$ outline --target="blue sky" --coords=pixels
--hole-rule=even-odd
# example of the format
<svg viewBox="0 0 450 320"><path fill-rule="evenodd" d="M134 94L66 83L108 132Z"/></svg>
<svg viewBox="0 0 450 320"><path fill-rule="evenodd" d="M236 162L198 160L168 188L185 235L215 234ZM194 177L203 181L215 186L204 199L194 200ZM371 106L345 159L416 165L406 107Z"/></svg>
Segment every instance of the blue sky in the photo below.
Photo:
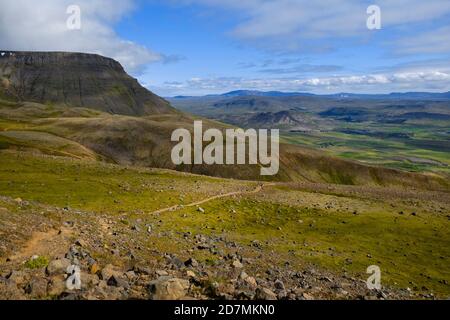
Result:
<svg viewBox="0 0 450 320"><path fill-rule="evenodd" d="M160 0L126 0L122 1L102 0L41 0L38 5L32 0L1 1L0 3L0 48L11 50L55 50L93 52L113 57L121 62L129 73L138 78L143 85L163 96L208 94L240 89L303 91L318 93L351 92L379 93L397 91L450 91L450 1L446 0L325 0L321 1L299 0ZM81 7L81 30L67 30L65 23L67 16L65 9L70 3ZM369 30L366 26L367 6L377 4L381 10L381 30Z"/></svg>

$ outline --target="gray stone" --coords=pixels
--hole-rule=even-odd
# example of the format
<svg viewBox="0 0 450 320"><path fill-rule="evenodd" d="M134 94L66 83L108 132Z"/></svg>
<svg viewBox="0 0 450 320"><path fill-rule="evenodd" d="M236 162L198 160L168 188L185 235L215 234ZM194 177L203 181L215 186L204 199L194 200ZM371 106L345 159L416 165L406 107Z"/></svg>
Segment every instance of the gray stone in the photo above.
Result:
<svg viewBox="0 0 450 320"><path fill-rule="evenodd" d="M285 290L285 286L283 282L280 280L276 280L274 284L275 288L278 290Z"/></svg>
<svg viewBox="0 0 450 320"><path fill-rule="evenodd" d="M67 290L65 282L66 280L64 276L62 275L56 275L52 277L51 278L48 285L48 295L52 297L58 297L62 294Z"/></svg>
<svg viewBox="0 0 450 320"><path fill-rule="evenodd" d="M198 263L194 258L192 258L188 259L185 263L184 262L185 266L190 266L196 268L194 267L198 267L199 264Z"/></svg>
<svg viewBox="0 0 450 320"><path fill-rule="evenodd" d="M31 280L26 289L26 293L30 294L31 297L36 298L45 298L47 295L47 282L48 281L43 278L36 277Z"/></svg>
<svg viewBox="0 0 450 320"><path fill-rule="evenodd" d="M244 279L244 281L245 283L252 288L256 288L257 287L257 283L255 278L249 276Z"/></svg>
<svg viewBox="0 0 450 320"><path fill-rule="evenodd" d="M149 283L149 290L150 296L152 300L177 300L181 299L185 297L189 288L189 281L182 279L167 277L161 277L156 280Z"/></svg>
<svg viewBox="0 0 450 320"><path fill-rule="evenodd" d="M106 281L110 279L113 276L117 278L121 277L122 276L122 272L120 271L114 266L110 264L108 264L102 269L101 273L102 279Z"/></svg>
<svg viewBox="0 0 450 320"><path fill-rule="evenodd" d="M277 300L277 295L273 292L270 290L266 288L257 288L256 291L255 299L258 300Z"/></svg>
<svg viewBox="0 0 450 320"><path fill-rule="evenodd" d="M75 243L77 246L82 247L86 247L87 245L87 244L84 240L80 239L78 239Z"/></svg>
<svg viewBox="0 0 450 320"><path fill-rule="evenodd" d="M14 281L0 277L0 290L1 296L3 300L23 300L26 298L23 291L19 289Z"/></svg>
<svg viewBox="0 0 450 320"><path fill-rule="evenodd" d="M51 276L54 275L61 274L65 274L67 270L67 268L71 265L71 261L69 259L63 258L64 259L53 260L49 263L46 270L47 274Z"/></svg>
<svg viewBox="0 0 450 320"><path fill-rule="evenodd" d="M232 262L232 266L237 269L243 268L243 264L238 260L237 259Z"/></svg>
<svg viewBox="0 0 450 320"><path fill-rule="evenodd" d="M27 280L28 276L27 275L24 271L19 271L15 270L11 272L11 273L8 277L8 279L14 282L15 284L20 285L24 284Z"/></svg>

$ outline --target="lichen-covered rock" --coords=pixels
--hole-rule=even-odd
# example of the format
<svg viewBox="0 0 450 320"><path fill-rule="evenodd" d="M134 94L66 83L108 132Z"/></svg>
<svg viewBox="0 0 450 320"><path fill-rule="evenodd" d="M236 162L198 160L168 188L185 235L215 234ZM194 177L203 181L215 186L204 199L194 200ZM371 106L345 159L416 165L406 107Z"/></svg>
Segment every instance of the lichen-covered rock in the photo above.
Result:
<svg viewBox="0 0 450 320"><path fill-rule="evenodd" d="M256 290L256 294L255 299L258 300L277 300L277 295L273 292L270 290L266 288L259 288Z"/></svg>
<svg viewBox="0 0 450 320"><path fill-rule="evenodd" d="M53 260L49 263L46 269L47 274L50 275L64 274L67 272L67 268L71 265L71 263L69 259L63 258L64 259Z"/></svg>
<svg viewBox="0 0 450 320"><path fill-rule="evenodd" d="M149 291L151 299L156 300L177 300L181 299L185 297L189 288L189 281L182 279L167 277L161 277L156 280L151 282L149 285Z"/></svg>

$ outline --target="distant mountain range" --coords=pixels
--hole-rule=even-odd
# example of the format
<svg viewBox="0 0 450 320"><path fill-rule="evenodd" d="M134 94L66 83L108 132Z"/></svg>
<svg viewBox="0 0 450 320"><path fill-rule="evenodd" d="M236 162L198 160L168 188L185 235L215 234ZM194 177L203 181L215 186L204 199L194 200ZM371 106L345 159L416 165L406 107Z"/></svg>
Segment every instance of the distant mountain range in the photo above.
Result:
<svg viewBox="0 0 450 320"><path fill-rule="evenodd" d="M217 95L211 95L199 97L188 97L168 98L173 106L183 111L243 127L277 128L294 131L322 130L328 128L332 122L337 121L343 123L372 121L378 123L388 123L399 124L411 121L447 121L450 116L450 92L444 93L411 92L403 93L377 94L358 94L344 93L328 95L317 95L309 93L284 92L274 91L265 92L260 91L239 90Z"/></svg>
<svg viewBox="0 0 450 320"><path fill-rule="evenodd" d="M225 98L254 96L261 97L326 97L336 99L390 99L417 100L415 99L424 100L450 100L450 91L442 93L422 92L413 92L381 94L366 94L344 93L328 94L324 95L301 92L262 91L252 90L237 90L235 91L231 91L223 94L207 95L202 97L221 97ZM177 99L200 98L194 96L175 96L170 99Z"/></svg>

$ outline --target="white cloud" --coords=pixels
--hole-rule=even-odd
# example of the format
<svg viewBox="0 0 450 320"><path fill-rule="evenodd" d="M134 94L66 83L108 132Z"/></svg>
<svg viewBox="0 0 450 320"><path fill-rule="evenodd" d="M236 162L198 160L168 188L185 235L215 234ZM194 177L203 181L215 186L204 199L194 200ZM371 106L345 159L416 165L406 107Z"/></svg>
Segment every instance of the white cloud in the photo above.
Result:
<svg viewBox="0 0 450 320"><path fill-rule="evenodd" d="M135 5L134 0L115 1L111 0L43 0L38 1L26 0L0 0L0 49L7 50L42 51L70 51L96 53L111 57L121 62L127 71L138 74L146 64L163 59L165 57L143 46L121 38L114 32L113 25L132 11ZM69 16L66 12L67 7L72 4L77 5L81 8L81 30L69 30L66 25L66 21Z"/></svg>
<svg viewBox="0 0 450 320"><path fill-rule="evenodd" d="M412 30L417 30L417 24L434 24L440 19L447 20L441 23L448 25L448 17L450 13L450 0L379 0L375 1L347 0L324 0L320 1L302 0L278 0L274 1L260 0L171 0L185 4L201 4L220 10L227 9L233 11L240 21L230 33L242 40L264 48L279 51L327 51L331 49L336 38L345 38L362 41L369 39L378 32L369 31L366 26L367 15L366 10L369 5L376 4L381 7L382 30L389 29L395 32L389 31L391 35L405 35ZM392 43L396 48L409 48L416 51L427 47L427 52L434 52L449 51L448 45L426 46L430 43L423 39L414 41L413 35L397 43ZM408 44L409 39L417 44L412 49ZM432 31L438 30L440 26L434 26ZM329 40L330 45L325 45L325 40ZM449 40L447 35L443 40Z"/></svg>
<svg viewBox="0 0 450 320"><path fill-rule="evenodd" d="M450 26L446 26L435 30L419 33L411 37L405 37L397 41L395 45L399 48L395 51L400 54L444 53L450 52Z"/></svg>
<svg viewBox="0 0 450 320"><path fill-rule="evenodd" d="M153 88L159 92L164 92L166 96L173 92L180 94L202 94L222 92L239 89L275 90L290 91L309 91L317 93L333 93L346 91L351 92L371 93L369 92L383 93L392 92L398 90L429 91L450 91L450 70L446 71L430 70L429 71L409 72L401 72L388 74L355 75L299 79L295 78L249 79L237 77L205 78L193 78L187 81L174 83L168 82L158 88Z"/></svg>

